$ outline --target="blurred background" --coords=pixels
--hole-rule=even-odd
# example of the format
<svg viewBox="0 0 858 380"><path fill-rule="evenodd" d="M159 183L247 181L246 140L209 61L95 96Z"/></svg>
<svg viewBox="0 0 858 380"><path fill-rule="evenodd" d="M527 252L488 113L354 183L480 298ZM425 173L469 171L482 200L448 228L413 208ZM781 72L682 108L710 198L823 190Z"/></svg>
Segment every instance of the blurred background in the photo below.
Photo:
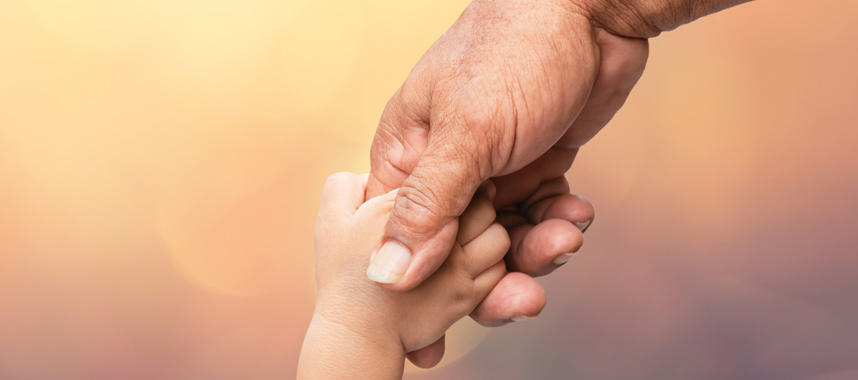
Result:
<svg viewBox="0 0 858 380"><path fill-rule="evenodd" d="M455 20L468 1L342 0L175 1L171 0L0 1L0 379L281 379L294 377L301 341L313 308L312 232L318 194L325 177L335 171L367 172L370 141L383 106L427 47ZM436 370L408 369L408 379L793 379L842 380L858 378L858 115L858 35L855 28L858 2L838 0L754 2L701 20L652 40L649 67L625 106L608 128L583 149L569 176L574 191L592 200L598 213L580 255L542 282L550 297L540 319L489 330L464 320L448 334L448 356Z"/></svg>

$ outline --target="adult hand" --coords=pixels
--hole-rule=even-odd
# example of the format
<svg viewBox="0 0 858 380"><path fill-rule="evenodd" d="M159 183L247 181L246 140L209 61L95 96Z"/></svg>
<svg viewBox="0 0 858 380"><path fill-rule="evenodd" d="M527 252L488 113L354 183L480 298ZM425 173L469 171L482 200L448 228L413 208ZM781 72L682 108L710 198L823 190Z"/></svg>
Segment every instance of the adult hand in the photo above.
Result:
<svg viewBox="0 0 858 380"><path fill-rule="evenodd" d="M618 37L591 25L589 18L573 5L552 0L494 2L478 0L471 4L452 28L431 47L387 105L372 143L369 197L401 187L382 244L372 260L369 273L373 279L399 291L413 288L434 272L444 260L457 233L457 220L482 182L494 176L497 188L496 207L514 206L522 219L505 222L510 225L526 221L536 226L526 234L512 234L515 239L508 260L510 268L534 275L546 274L562 252L545 252L542 239L529 239L527 235L540 234L545 220L561 219L585 225L593 216L588 203L570 194L563 175L571 165L579 146L591 138L618 110L643 71L647 55L647 40ZM566 225L559 234L545 233L549 242L569 235Z"/></svg>
<svg viewBox="0 0 858 380"><path fill-rule="evenodd" d="M648 53L647 38L699 16L699 6L676 7L674 3L694 4L693 0L640 1L636 6L624 1L522 0L475 0L454 24L422 57L384 110L372 147L368 197L401 187L384 236L368 267L368 277L394 290L410 290L431 275L445 259L457 234L457 220L480 184L493 176L496 187L495 207L505 211L499 218L509 230L513 245L506 259L510 272L471 315L477 322L491 327L517 318L535 316L545 305L544 291L530 276L548 274L581 245L581 233L594 217L592 207L582 198L571 195L564 174L571 166L579 147L595 135L621 107L643 71ZM408 357L419 366L432 366L443 356L443 339Z"/></svg>

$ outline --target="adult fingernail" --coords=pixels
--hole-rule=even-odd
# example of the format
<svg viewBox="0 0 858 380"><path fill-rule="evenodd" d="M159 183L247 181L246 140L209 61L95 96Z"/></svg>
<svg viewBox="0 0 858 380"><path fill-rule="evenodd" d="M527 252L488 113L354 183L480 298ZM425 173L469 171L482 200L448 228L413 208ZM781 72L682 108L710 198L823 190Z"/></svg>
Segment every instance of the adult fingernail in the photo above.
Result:
<svg viewBox="0 0 858 380"><path fill-rule="evenodd" d="M509 319L512 321L515 322L531 319L535 317L531 317L522 315L520 316L515 316Z"/></svg>
<svg viewBox="0 0 858 380"><path fill-rule="evenodd" d="M564 264L577 254L576 252L571 252L573 253L566 253L561 255L557 257L553 261L555 265L560 265Z"/></svg>
<svg viewBox="0 0 858 380"><path fill-rule="evenodd" d="M411 253L408 248L396 242L390 241L384 244L378 251L373 254L371 261L366 273L368 278L379 283L395 283L399 282L405 273L411 261Z"/></svg>
<svg viewBox="0 0 858 380"><path fill-rule="evenodd" d="M589 220L585 222L574 222L574 225L578 228L583 232L588 228L592 221L593 220Z"/></svg>

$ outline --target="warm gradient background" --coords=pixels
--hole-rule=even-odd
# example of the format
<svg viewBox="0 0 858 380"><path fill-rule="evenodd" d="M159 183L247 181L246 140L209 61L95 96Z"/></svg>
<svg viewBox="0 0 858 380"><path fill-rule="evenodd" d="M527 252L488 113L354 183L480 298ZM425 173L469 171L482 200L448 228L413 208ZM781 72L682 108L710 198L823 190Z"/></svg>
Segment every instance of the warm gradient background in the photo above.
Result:
<svg viewBox="0 0 858 380"><path fill-rule="evenodd" d="M0 0L0 380L61 379L281 379L293 377L302 336L313 310L312 231L318 193L325 177L335 171L367 172L370 140L384 104L426 48L454 21L468 1L388 0L76 0ZM438 370L409 372L410 379L793 379L842 380L858 378L858 29L858 2L845 0L762 0L713 16L653 39L649 67L624 108L608 128L583 150L569 176L573 189L593 201L598 215L580 256L543 281L550 301L541 318L489 331L465 322L450 333L447 359Z"/></svg>

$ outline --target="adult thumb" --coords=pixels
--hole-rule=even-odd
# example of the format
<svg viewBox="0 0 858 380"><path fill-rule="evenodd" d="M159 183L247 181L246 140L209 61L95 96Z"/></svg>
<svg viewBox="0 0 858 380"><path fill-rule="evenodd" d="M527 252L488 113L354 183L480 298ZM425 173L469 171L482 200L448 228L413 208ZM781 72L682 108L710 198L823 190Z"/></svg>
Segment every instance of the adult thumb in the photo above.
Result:
<svg viewBox="0 0 858 380"><path fill-rule="evenodd" d="M480 186L491 174L484 164L489 158L477 153L485 148L468 146L468 139L455 139L447 130L430 136L428 145L419 159L416 166L399 190L379 247L372 257L367 273L368 278L379 283L390 284L390 288L398 290L408 290L418 285L431 275L446 259L454 244L458 229L458 218L464 211L479 187L484 196L494 198L494 185Z"/></svg>

